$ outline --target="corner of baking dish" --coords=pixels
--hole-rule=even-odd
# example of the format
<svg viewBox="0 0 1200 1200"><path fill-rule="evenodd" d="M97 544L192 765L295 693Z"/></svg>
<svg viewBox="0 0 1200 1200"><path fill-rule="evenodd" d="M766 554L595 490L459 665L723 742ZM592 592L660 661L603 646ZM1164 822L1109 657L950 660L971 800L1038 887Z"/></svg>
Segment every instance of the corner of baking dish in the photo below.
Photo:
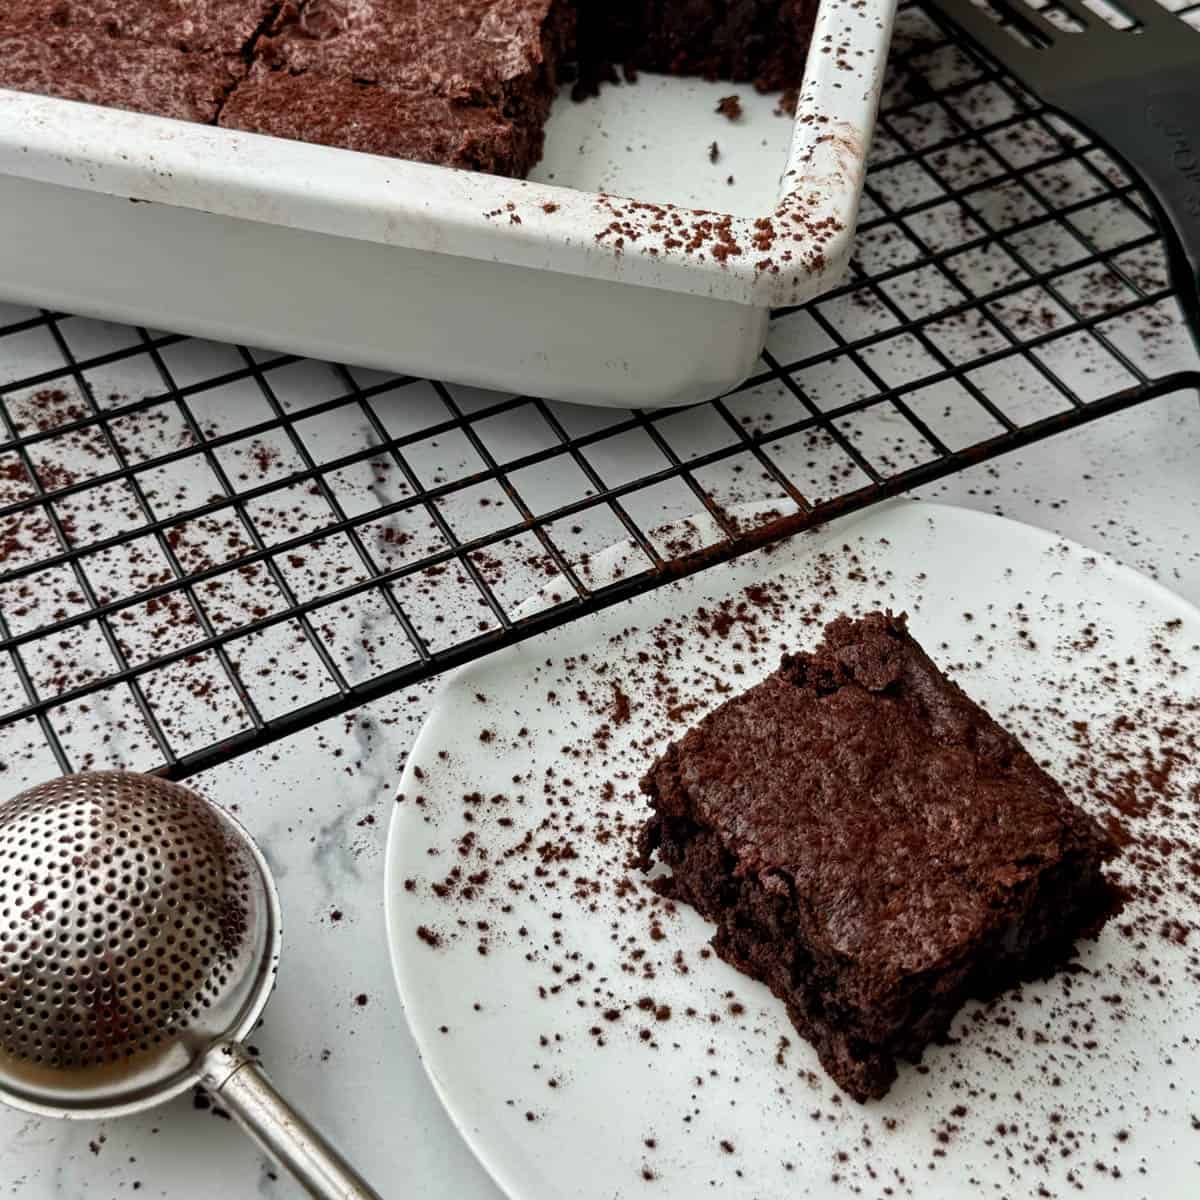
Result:
<svg viewBox="0 0 1200 1200"><path fill-rule="evenodd" d="M772 213L746 218L368 155L0 89L0 174L341 237L635 284L762 307L800 303L826 289L841 275L849 255L897 0L821 0L779 201Z"/></svg>

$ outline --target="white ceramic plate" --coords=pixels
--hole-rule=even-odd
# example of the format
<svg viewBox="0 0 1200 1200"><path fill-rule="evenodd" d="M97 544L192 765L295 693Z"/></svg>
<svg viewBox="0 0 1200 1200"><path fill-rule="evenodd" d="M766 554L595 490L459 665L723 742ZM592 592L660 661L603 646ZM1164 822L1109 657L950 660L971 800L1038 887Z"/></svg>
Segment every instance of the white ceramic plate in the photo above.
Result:
<svg viewBox="0 0 1200 1200"><path fill-rule="evenodd" d="M658 592L467 668L447 681L407 764L391 829L386 876L389 933L398 988L431 1081L469 1144L504 1190L522 1200L645 1196L988 1197L1072 1196L1182 1198L1200 1195L1200 1092L1196 946L1198 851L1151 842L1151 834L1177 834L1199 847L1200 760L1177 756L1167 797L1126 823L1136 839L1122 869L1143 888L1123 919L1082 951L1080 969L962 1011L948 1044L929 1049L921 1069L906 1065L887 1099L863 1107L838 1094L769 992L703 951L712 929L685 907L672 911L627 864L630 831L644 815L635 782L654 755L728 691L750 685L773 667L782 648L810 645L833 614L885 606L909 610L913 632L966 689L1013 729L1077 793L1092 766L1092 808L1110 811L1096 793L1119 794L1121 772L1195 740L1200 713L1170 706L1194 698L1200 655L1200 613L1149 579L1042 531L974 512L907 502L879 509ZM1144 779L1122 795L1127 810L1154 790ZM614 569L618 548L590 564L594 575Z"/></svg>

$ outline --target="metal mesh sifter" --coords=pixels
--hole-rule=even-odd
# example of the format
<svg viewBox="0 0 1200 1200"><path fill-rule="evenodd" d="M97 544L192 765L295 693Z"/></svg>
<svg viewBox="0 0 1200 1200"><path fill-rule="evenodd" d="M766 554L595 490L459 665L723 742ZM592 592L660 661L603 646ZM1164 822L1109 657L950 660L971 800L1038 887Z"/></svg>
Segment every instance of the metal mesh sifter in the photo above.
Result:
<svg viewBox="0 0 1200 1200"><path fill-rule="evenodd" d="M53 1116L95 1118L137 1113L201 1083L215 1094L263 1148L280 1160L312 1195L327 1199L375 1197L334 1150L287 1105L240 1043L257 1022L273 987L281 940L279 901L267 864L245 830L228 814L195 792L154 777L118 771L67 776L33 788L0 807L0 1099L22 1109Z"/></svg>

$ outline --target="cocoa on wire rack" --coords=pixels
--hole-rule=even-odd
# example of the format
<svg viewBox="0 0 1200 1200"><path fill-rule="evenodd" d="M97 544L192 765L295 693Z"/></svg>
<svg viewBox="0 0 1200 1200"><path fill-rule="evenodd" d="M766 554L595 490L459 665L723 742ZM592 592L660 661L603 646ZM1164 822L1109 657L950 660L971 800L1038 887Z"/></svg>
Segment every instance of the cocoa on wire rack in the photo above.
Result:
<svg viewBox="0 0 1200 1200"><path fill-rule="evenodd" d="M1174 301L1149 206L1118 166L912 3L902 7L864 201L856 261L844 285L806 308L776 313L760 372L734 393L680 412L597 411L369 372L51 313L0 305L0 765L28 776L118 763L183 777L517 640L1005 452L1200 382L1194 352ZM624 538L631 547L616 578L592 571L591 553ZM1181 10L1180 20L1200 25L1200 3ZM517 608L556 578L535 605Z"/></svg>

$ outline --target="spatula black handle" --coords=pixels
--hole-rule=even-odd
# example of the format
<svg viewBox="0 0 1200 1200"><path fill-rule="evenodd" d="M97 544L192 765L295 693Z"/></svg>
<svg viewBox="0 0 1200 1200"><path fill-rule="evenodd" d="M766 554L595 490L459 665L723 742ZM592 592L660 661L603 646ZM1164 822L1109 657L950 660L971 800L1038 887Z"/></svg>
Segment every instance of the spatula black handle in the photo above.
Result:
<svg viewBox="0 0 1200 1200"><path fill-rule="evenodd" d="M1063 110L1086 126L1123 160L1153 196L1164 228L1173 282L1194 336L1200 341L1200 69L1181 67L1152 73L1134 87L1082 87L1055 98ZM1192 30L1182 29L1180 37L1197 36Z"/></svg>

